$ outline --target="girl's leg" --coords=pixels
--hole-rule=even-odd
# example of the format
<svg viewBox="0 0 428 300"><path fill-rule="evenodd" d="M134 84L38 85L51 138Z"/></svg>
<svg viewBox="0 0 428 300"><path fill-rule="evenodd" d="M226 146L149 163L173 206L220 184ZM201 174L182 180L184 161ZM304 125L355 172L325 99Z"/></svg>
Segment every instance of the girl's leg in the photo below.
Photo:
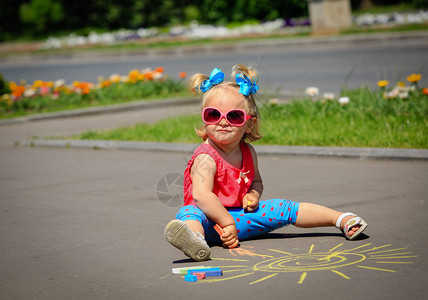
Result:
<svg viewBox="0 0 428 300"><path fill-rule="evenodd" d="M193 220L184 220L185 224L194 232L198 232L199 233L203 236L205 236L205 234L204 229L202 225L199 221Z"/></svg>
<svg viewBox="0 0 428 300"><path fill-rule="evenodd" d="M274 230L291 224L295 224L299 211L299 203L288 200L280 199L273 199L269 200L261 200L257 209L253 212L245 212L242 208L236 209L228 209L229 212L235 220L238 233L238 237L239 241L250 239L267 233Z"/></svg>
<svg viewBox="0 0 428 300"><path fill-rule="evenodd" d="M300 203L298 215L296 221L295 226L305 228L319 227L328 226L335 226L338 219L342 213L326 207L315 204L309 203ZM350 237L361 227L357 225L351 228L348 233ZM340 225L342 229L345 223L352 218L352 216L350 216L343 218Z"/></svg>
<svg viewBox="0 0 428 300"><path fill-rule="evenodd" d="M204 229L202 224L208 223L208 220L204 214L195 206L186 206L181 208L177 214L176 219L168 223L165 229L165 237L172 245L184 252L184 254L196 261L202 261L208 259L210 255L210 249L204 238Z"/></svg>

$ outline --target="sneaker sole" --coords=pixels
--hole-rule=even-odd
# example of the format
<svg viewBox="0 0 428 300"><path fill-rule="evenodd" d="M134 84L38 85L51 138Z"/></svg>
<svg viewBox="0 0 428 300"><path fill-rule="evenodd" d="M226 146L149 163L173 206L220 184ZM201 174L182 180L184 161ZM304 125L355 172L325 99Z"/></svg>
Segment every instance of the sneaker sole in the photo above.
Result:
<svg viewBox="0 0 428 300"><path fill-rule="evenodd" d="M210 250L206 243L203 243L183 221L177 220L173 220L169 222L165 229L165 235L169 243L184 252L184 254L196 261L203 261L208 259L210 255Z"/></svg>

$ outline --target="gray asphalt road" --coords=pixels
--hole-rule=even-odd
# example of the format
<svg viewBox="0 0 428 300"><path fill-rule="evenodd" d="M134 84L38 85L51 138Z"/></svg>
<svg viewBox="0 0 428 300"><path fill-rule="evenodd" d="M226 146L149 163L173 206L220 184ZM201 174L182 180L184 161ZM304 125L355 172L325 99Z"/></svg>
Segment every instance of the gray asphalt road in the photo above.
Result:
<svg viewBox="0 0 428 300"><path fill-rule="evenodd" d="M240 251L230 252L219 247L213 247L212 260L205 262L205 266L220 266L224 271L223 277L194 284L186 282L179 276L171 275L171 268L200 265L189 260L167 243L163 235L164 225L174 217L178 207L166 206L157 197L158 183L167 175L183 173L188 153L136 151L111 151L15 147L12 143L35 135L69 134L90 128L104 128L132 124L140 119L155 120L164 114L161 109L98 116L42 121L0 127L0 299L216 299L220 298L279 299L290 297L301 299L340 299L344 298L373 299L425 299L428 295L426 283L428 265L426 225L428 162L357 160L262 156L259 162L265 185L264 198L282 197L298 201L308 201L359 214L369 223L365 237L356 241L346 241L336 228L300 229L289 226L257 240L243 242ZM172 196L178 192L178 187L173 184L166 187Z"/></svg>
<svg viewBox="0 0 428 300"><path fill-rule="evenodd" d="M75 56L43 57L37 60L26 60L10 62L0 60L0 72L9 80L18 81L23 78L30 82L37 79L46 80L66 79L70 84L73 80L96 81L99 76L107 77L114 73L125 75L131 70L136 68L140 69L148 67L154 68L162 66L171 77L177 78L180 71L185 71L191 74L198 72L209 74L216 65L228 74L235 63L254 64L261 73L261 85L263 90L273 93L277 90L288 92L300 91L309 86L318 86L321 91L338 93L345 82L350 89L364 85L375 87L378 80L387 79L393 84L399 80L404 80L408 74L421 72L425 83L428 76L426 65L428 49L428 36L407 37L403 34L394 39L381 37L366 40L344 37L333 42L317 42L313 39L293 40L289 42L271 40L260 43L242 43L222 48L200 48L185 53L175 49L165 53L132 53L102 54L79 57Z"/></svg>

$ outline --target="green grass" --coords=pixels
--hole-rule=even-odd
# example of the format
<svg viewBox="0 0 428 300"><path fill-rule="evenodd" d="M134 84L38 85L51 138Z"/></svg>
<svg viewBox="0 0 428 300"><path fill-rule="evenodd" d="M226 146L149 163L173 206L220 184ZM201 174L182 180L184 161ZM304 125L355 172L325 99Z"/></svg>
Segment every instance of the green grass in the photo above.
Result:
<svg viewBox="0 0 428 300"><path fill-rule="evenodd" d="M154 124L139 124L129 128L122 128L106 131L89 131L73 137L74 138L90 140L112 140L135 141L169 142L192 143L197 143L201 141L196 135L194 129L200 125L200 114L194 115L181 116L174 118L162 120Z"/></svg>
<svg viewBox="0 0 428 300"><path fill-rule="evenodd" d="M361 28L355 27L345 30L341 31L341 33L339 34L346 35L354 34L373 33L394 32L413 31L424 31L428 30L428 24L405 24L405 25L383 26L375 25L377 26L371 27L367 27Z"/></svg>
<svg viewBox="0 0 428 300"><path fill-rule="evenodd" d="M401 4L392 5L388 5L378 6L374 5L371 7L366 9L360 10L356 10L352 11L352 14L355 15L368 14L366 13L373 14L379 14L396 13L413 12L418 10L414 5L406 3L399 3Z"/></svg>
<svg viewBox="0 0 428 300"><path fill-rule="evenodd" d="M414 93L410 99L404 100L397 99L391 100L384 100L380 92L375 92L362 88L344 93L351 98L350 103L342 106L336 101L314 101L310 99L304 99L281 105L264 104L259 106L262 116L261 128L264 137L254 144L319 146L364 147L401 148L428 148L428 97L420 93ZM162 120L155 124L140 124L133 127L104 131L90 131L74 137L80 139L109 140L143 141L166 142L197 143L202 141L194 134L194 129L202 125L199 115L190 115L175 118Z"/></svg>

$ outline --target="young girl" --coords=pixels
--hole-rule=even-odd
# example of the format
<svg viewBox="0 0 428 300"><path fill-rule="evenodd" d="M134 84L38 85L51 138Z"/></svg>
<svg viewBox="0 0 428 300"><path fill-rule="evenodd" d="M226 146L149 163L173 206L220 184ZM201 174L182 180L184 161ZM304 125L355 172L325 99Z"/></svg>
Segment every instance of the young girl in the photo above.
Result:
<svg viewBox="0 0 428 300"><path fill-rule="evenodd" d="M247 143L261 138L259 131L260 118L254 96L259 88L256 84L258 76L256 70L240 65L235 65L232 72L233 81L224 82L224 73L216 67L210 75L196 74L189 80L189 86L193 92L202 92L202 119L205 125L196 132L204 141L194 152L184 173L184 205L177 214L176 218L165 227L165 235L168 241L195 261L203 261L210 257L210 249L207 243L222 242L224 247L233 248L238 246L239 242L271 231L289 224L305 228L334 225L343 231L347 239L356 239L368 224L352 213L341 213L326 207L308 203L298 203L282 199L260 200L263 189L262 179L258 169L257 155L253 147ZM224 229L220 237L213 227L218 224Z"/></svg>

